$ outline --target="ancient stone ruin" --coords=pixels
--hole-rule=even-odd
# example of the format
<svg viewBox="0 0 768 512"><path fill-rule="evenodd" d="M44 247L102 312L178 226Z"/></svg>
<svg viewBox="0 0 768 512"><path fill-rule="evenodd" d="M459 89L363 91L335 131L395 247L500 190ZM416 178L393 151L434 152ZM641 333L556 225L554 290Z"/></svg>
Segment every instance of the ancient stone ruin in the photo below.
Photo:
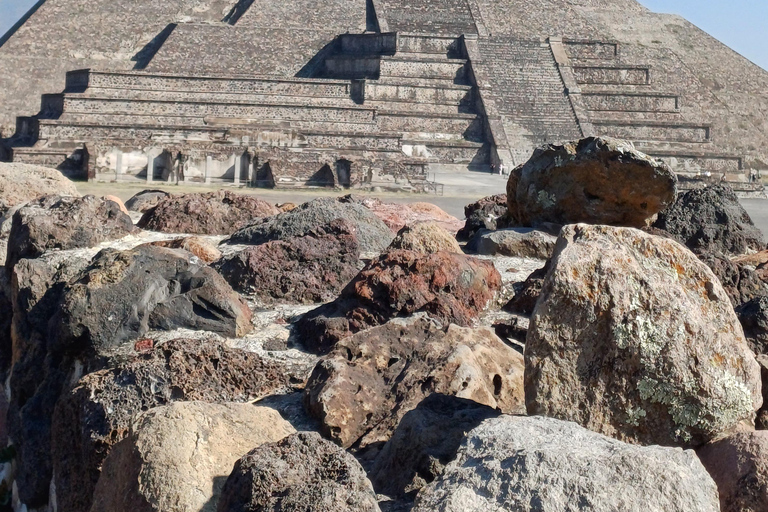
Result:
<svg viewBox="0 0 768 512"><path fill-rule="evenodd" d="M664 160L682 177L731 182L737 190L748 191L758 171L768 170L768 119L768 74L680 17L653 13L633 0L422 0L322 0L223 0L111 1L42 0L0 43L0 159L57 167L71 175L99 181L127 181L246 184L265 187L316 186L356 187L397 185L428 191L430 164L457 164L482 168L501 163L509 169L526 161L535 146L597 134L633 140L640 151Z"/></svg>

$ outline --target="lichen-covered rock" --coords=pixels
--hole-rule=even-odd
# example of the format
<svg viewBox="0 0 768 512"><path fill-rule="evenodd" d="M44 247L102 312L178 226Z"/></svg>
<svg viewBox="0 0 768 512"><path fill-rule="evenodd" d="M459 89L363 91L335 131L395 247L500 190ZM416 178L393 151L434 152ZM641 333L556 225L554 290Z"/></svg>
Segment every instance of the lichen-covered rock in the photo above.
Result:
<svg viewBox="0 0 768 512"><path fill-rule="evenodd" d="M667 512L719 512L717 487L693 452L674 448L634 446L587 430L573 423L548 418L502 416L484 422L469 433L459 449L458 456L446 468L442 476L421 491L417 496L413 512L559 511L630 512L662 511Z"/></svg>
<svg viewBox="0 0 768 512"><path fill-rule="evenodd" d="M498 410L466 399L436 393L428 396L414 409L405 414L393 434L376 457L369 474L375 489L378 493L396 497L408 494L413 494L439 477L447 464L455 458L458 449L466 434L486 419L496 417L501 414Z"/></svg>
<svg viewBox="0 0 768 512"><path fill-rule="evenodd" d="M8 242L6 266L13 267L21 258L36 258L47 251L55 249L62 250L96 246L102 242L122 238L136 230L129 216L122 212L117 204L111 201L93 196L76 197L46 196L30 202L14 214Z"/></svg>
<svg viewBox="0 0 768 512"><path fill-rule="evenodd" d="M161 201L171 196L171 194L163 190L151 189L147 189L136 194L126 201L125 204L126 208L130 211L144 213L150 209L155 207Z"/></svg>
<svg viewBox="0 0 768 512"><path fill-rule="evenodd" d="M319 226L326 225L339 218L344 219L355 227L361 252L379 252L385 249L392 240L394 235L386 225L368 209L358 204L350 203L342 203L332 198L319 198L303 204L296 208L272 217L256 220L233 234L229 242L256 245L275 240L283 240L299 236L304 236Z"/></svg>
<svg viewBox="0 0 768 512"><path fill-rule="evenodd" d="M506 193L492 196L486 197L479 200L464 207L464 211L466 220L464 225L456 234L457 239L463 241L468 241L479 231L483 229L492 230L501 229L507 225L499 225L499 219L507 214L508 210Z"/></svg>
<svg viewBox="0 0 768 512"><path fill-rule="evenodd" d="M237 462L225 484L218 506L218 512L246 512L250 511L271 512L379 512L375 493L362 468L355 458L334 444L321 438L318 434L311 432L301 432L289 436L276 443L265 444L251 451Z"/></svg>
<svg viewBox="0 0 768 512"><path fill-rule="evenodd" d="M361 205L367 208L379 218L395 233L407 226L412 226L419 223L428 222L435 223L448 232L453 237L463 224L460 220L433 204L425 202L405 203L390 203L384 202L377 198L373 197L351 194L338 199L343 203L352 203Z"/></svg>
<svg viewBox="0 0 768 512"><path fill-rule="evenodd" d="M730 299L733 306L737 307L756 298L768 295L768 286L753 268L748 265L736 262L722 254L704 253L698 255L700 260L708 266L719 280Z"/></svg>
<svg viewBox="0 0 768 512"><path fill-rule="evenodd" d="M493 231L481 230L477 232L467 245L467 251L483 255L499 255L503 256L527 258L548 259L552 254L557 238L547 233L529 228L510 228Z"/></svg>
<svg viewBox="0 0 768 512"><path fill-rule="evenodd" d="M26 164L0 162L0 216L2 216L4 208L10 208L47 195L55 195L76 197L80 196L73 182L71 181L58 170L49 168Z"/></svg>
<svg viewBox="0 0 768 512"><path fill-rule="evenodd" d="M768 431L755 431L735 434L702 447L696 453L718 486L722 512L768 512Z"/></svg>
<svg viewBox="0 0 768 512"><path fill-rule="evenodd" d="M283 365L268 361L252 353L230 348L219 342L187 339L176 339L154 347L151 340L146 340L147 350L112 368L91 373L80 379L73 389L58 400L54 416L52 432L52 456L58 508L71 512L87 512L91 508L93 492L101 472L102 464L114 445L123 439L129 431L132 419L136 413L178 401L227 402L250 402L275 392L286 391L293 386Z"/></svg>
<svg viewBox="0 0 768 512"><path fill-rule="evenodd" d="M419 222L419 223L408 225L402 228L390 245L388 250L403 249L429 254L444 251L462 254L463 252L456 239L448 232L438 224L434 222Z"/></svg>
<svg viewBox="0 0 768 512"><path fill-rule="evenodd" d="M696 189L680 194L675 202L659 214L658 218L653 225L670 233L679 241L697 253L708 252L736 255L743 254L749 250L760 251L767 247L763 235L740 204L736 195L728 185L717 184L701 189Z"/></svg>
<svg viewBox="0 0 768 512"><path fill-rule="evenodd" d="M511 216L525 226L537 227L540 223L570 224L579 222L622 226L640 227L675 200L677 179L668 166L637 151L631 143L622 140L599 137L591 137L561 145L546 145L536 149L528 162L512 172L507 186L508 206Z"/></svg>
<svg viewBox="0 0 768 512"><path fill-rule="evenodd" d="M233 465L241 457L259 445L278 441L296 431L273 409L246 404L212 404L197 402L178 402L142 413L135 419L128 436L114 447L104 462L102 473L94 493L92 512L216 512L221 491Z"/></svg>
<svg viewBox="0 0 768 512"><path fill-rule="evenodd" d="M205 263L209 264L220 259L223 254L213 242L197 236L191 236L172 240L152 242L150 245L175 249L182 249L191 253Z"/></svg>
<svg viewBox="0 0 768 512"><path fill-rule="evenodd" d="M652 236L635 229L600 226L574 225L563 228L542 292L532 317L526 341L526 401L528 413L574 421L590 429L626 441L644 444L699 446L745 422L751 423L762 402L759 368L745 340L731 303L714 274L688 250L672 240Z"/></svg>
<svg viewBox="0 0 768 512"><path fill-rule="evenodd" d="M373 260L345 287L337 299L306 314L296 323L296 331L305 347L316 353L326 353L340 340L364 329L385 323L392 318L408 316L419 311L444 322L467 326L475 320L501 287L501 277L492 263L458 254L443 252L428 254L402 250L388 252Z"/></svg>
<svg viewBox="0 0 768 512"><path fill-rule="evenodd" d="M281 213L274 205L252 196L220 190L215 192L201 193L194 193L177 196L169 196L159 201L156 206L145 212L138 224L145 229L169 233L181 233L215 235L229 235L257 219Z"/></svg>
<svg viewBox="0 0 768 512"><path fill-rule="evenodd" d="M359 245L355 226L343 219L338 219L314 229L304 236L272 241L248 248L219 260L214 267L237 291L257 297L266 303L277 300L302 303L315 303L333 300L347 283L359 273Z"/></svg>
<svg viewBox="0 0 768 512"><path fill-rule="evenodd" d="M404 415L431 393L454 395L510 413L523 413L523 360L521 354L505 344L489 329L472 329L450 325L446 328L440 328L427 318L418 317L405 320L395 320L341 341L334 350L315 367L306 387L306 403L311 415L321 421L323 434L346 448L354 446L358 450L387 441Z"/></svg>

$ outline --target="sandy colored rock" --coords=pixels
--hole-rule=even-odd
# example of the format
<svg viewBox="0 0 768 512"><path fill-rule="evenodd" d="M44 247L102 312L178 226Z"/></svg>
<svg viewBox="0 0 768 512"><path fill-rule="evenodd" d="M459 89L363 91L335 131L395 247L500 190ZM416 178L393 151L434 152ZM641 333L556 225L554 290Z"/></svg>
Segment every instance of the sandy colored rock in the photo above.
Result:
<svg viewBox="0 0 768 512"><path fill-rule="evenodd" d="M450 325L442 329L428 319L420 316L411 319L395 320L341 341L332 352L317 365L307 383L306 399L309 412L322 423L323 434L346 448L362 449L388 440L404 415L431 393L454 395L509 413L523 413L523 359L521 354L505 344L489 328L473 329Z"/></svg>
<svg viewBox="0 0 768 512"><path fill-rule="evenodd" d="M220 259L223 254L214 243L200 237L193 236L191 237L179 238L174 240L153 242L150 245L175 249L182 249L191 253L205 263L209 264Z"/></svg>
<svg viewBox="0 0 768 512"><path fill-rule="evenodd" d="M73 182L56 169L26 164L0 162L0 217L4 213L3 210L48 195L55 195L76 197L80 196Z"/></svg>
<svg viewBox="0 0 768 512"><path fill-rule="evenodd" d="M503 511L538 512L549 511L576 512L588 510L595 512L719 512L717 488L693 451L655 446L643 447L628 444L587 430L574 423L541 417L502 416L487 420L468 433L455 460L448 464L442 476L421 491L417 496L413 512L472 512Z"/></svg>
<svg viewBox="0 0 768 512"><path fill-rule="evenodd" d="M238 461L225 485L218 507L218 512L258 511L263 512L379 512L375 493L362 468L352 455L313 432L301 432L289 436L279 442L266 444L254 449Z"/></svg>
<svg viewBox="0 0 768 512"><path fill-rule="evenodd" d="M592 430L626 441L643 444L699 446L745 423L752 423L762 402L759 366L750 350L729 299L716 277L693 253L672 240L652 236L635 229L602 226L574 225L563 228L525 341L527 413L574 421Z"/></svg>
<svg viewBox="0 0 768 512"><path fill-rule="evenodd" d="M106 195L102 198L109 201L111 201L117 204L122 212L126 214L129 214L129 212L122 200L118 197L113 195Z"/></svg>
<svg viewBox="0 0 768 512"><path fill-rule="evenodd" d="M638 227L645 226L648 220L675 201L677 178L667 165L635 150L632 144L625 141L603 137L591 137L561 145L551 144L537 148L527 162L512 172L507 186L508 206L511 215L523 226L535 227L543 223L566 224L583 223Z"/></svg>
<svg viewBox="0 0 768 512"><path fill-rule="evenodd" d="M94 496L91 512L216 512L219 495L235 462L253 448L265 443L276 442L296 431L272 409L246 404L210 404L198 402L179 402L149 410L136 418L127 437L115 446L105 461Z"/></svg>
<svg viewBox="0 0 768 512"><path fill-rule="evenodd" d="M396 237L390 245L388 250L399 249L411 250L428 254L443 251L461 254L463 253L456 239L436 222L429 221L427 222L421 222L405 226L398 232Z"/></svg>
<svg viewBox="0 0 768 512"><path fill-rule="evenodd" d="M768 431L754 431L735 434L702 447L696 453L718 486L722 512L768 512Z"/></svg>
<svg viewBox="0 0 768 512"><path fill-rule="evenodd" d="M549 259L554 249L556 237L544 232L529 228L510 228L493 231L481 230L477 232L467 245L468 252L484 255L497 255L513 257L545 259Z"/></svg>

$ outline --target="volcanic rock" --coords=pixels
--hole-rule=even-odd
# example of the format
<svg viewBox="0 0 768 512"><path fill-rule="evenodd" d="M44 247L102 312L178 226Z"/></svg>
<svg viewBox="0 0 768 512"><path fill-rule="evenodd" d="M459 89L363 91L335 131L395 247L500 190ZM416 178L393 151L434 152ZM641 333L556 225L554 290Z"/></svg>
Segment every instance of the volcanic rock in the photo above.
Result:
<svg viewBox="0 0 768 512"><path fill-rule="evenodd" d="M359 246L355 226L343 219L337 219L324 226L313 229L304 236L293 237L283 240L277 240L254 246L219 260L214 267L234 288L242 293L253 295L264 301L270 302L276 300L304 303L326 302L334 299L348 282L358 274Z"/></svg>
<svg viewBox="0 0 768 512"><path fill-rule="evenodd" d="M205 263L209 264L220 259L222 254L218 247L211 242L203 238L194 236L170 240L153 242L149 245L174 249L182 249L191 253Z"/></svg>
<svg viewBox="0 0 768 512"><path fill-rule="evenodd" d="M126 201L125 205L128 210L143 213L156 206L161 201L171 196L171 194L163 190L151 189L147 189L136 194Z"/></svg>
<svg viewBox="0 0 768 512"><path fill-rule="evenodd" d="M424 202L407 203L403 204L382 202L379 198L351 194L340 198L339 202L358 204L367 208L379 218L395 233L407 226L412 226L419 223L430 222L437 224L453 237L463 224L460 220L433 204Z"/></svg>
<svg viewBox="0 0 768 512"><path fill-rule="evenodd" d="M343 290L337 299L306 314L296 323L296 331L305 347L315 353L326 353L340 340L364 329L385 323L396 316L408 316L417 312L425 312L431 317L444 322L467 326L475 320L501 287L501 278L492 263L453 253L441 252L427 255L413 251L395 250L384 254L370 262Z"/></svg>
<svg viewBox="0 0 768 512"><path fill-rule="evenodd" d="M544 280L549 270L551 264L549 259L545 266L532 272L524 282L518 286L513 297L502 309L514 313L526 315L528 316L532 314L539 298L544 284Z"/></svg>
<svg viewBox="0 0 768 512"><path fill-rule="evenodd" d="M751 250L760 251L766 248L766 242L760 230L755 227L751 219L739 202L737 197L729 186L718 184L680 194L675 202L659 214L653 226L665 230L670 233L679 241L697 253L706 252L739 255Z"/></svg>
<svg viewBox="0 0 768 512"><path fill-rule="evenodd" d="M722 285L735 308L757 298L768 295L768 286L753 268L747 265L733 261L723 254L703 253L697 256L711 269Z"/></svg>
<svg viewBox="0 0 768 512"><path fill-rule="evenodd" d="M253 448L262 444L278 441L296 431L272 409L246 404L210 404L198 402L178 402L142 413L135 420L127 437L113 448L104 463L101 477L95 491L91 512L216 512L221 491L234 463Z"/></svg>
<svg viewBox="0 0 768 512"><path fill-rule="evenodd" d="M384 446L375 461L369 473L375 489L379 493L398 497L405 494L414 493L440 476L446 465L455 458L458 449L466 434L488 418L497 417L500 413L493 408L453 396L438 394L431 394L414 409L405 414L390 439Z"/></svg>
<svg viewBox="0 0 768 512"><path fill-rule="evenodd" d="M295 209L269 218L259 219L230 236L230 243L258 245L273 240L285 240L289 238L306 235L319 226L326 225L339 218L347 220L355 227L361 252L380 252L388 246L394 236L387 226L368 209L358 204L339 202L332 198L319 198L303 204Z"/></svg>
<svg viewBox="0 0 768 512"><path fill-rule="evenodd" d="M463 254L463 251L454 237L437 223L429 221L430 222L421 222L403 227L389 246L388 250L402 249L415 251L427 254L434 253L441 251Z"/></svg>
<svg viewBox="0 0 768 512"><path fill-rule="evenodd" d="M136 230L129 216L122 212L117 204L111 201L91 196L79 198L56 196L46 196L28 203L14 214L8 245L6 266L13 267L21 258L35 258L49 250L55 249L62 250L96 246L102 242L121 238L132 233Z"/></svg>
<svg viewBox="0 0 768 512"><path fill-rule="evenodd" d="M756 359L760 367L761 373L762 387L763 405L757 414L756 423L756 428L760 430L768 430L768 355L762 354L758 354Z"/></svg>
<svg viewBox="0 0 768 512"><path fill-rule="evenodd" d="M55 411L52 434L53 462L58 507L71 512L86 512L90 510L92 497L103 463L113 446L127 436L133 416L137 413L178 401L231 402L250 402L272 393L291 389L288 373L280 364L267 361L255 354L228 347L219 342L188 339L176 339L152 348L152 339L148 350L115 367L91 373L83 377L70 392L60 397Z"/></svg>
<svg viewBox="0 0 768 512"><path fill-rule="evenodd" d="M587 430L573 423L548 418L502 416L485 422L467 434L455 460L448 464L442 476L421 491L417 496L413 512L484 512L492 510L527 511L545 511L644 512L649 510L671 512L718 512L719 508L717 488L693 451L655 446L649 447L634 446Z"/></svg>
<svg viewBox="0 0 768 512"><path fill-rule="evenodd" d="M156 206L145 213L137 225L145 229L169 233L180 233L218 235L229 235L257 219L271 216L281 213L276 207L256 197L221 190L207 193L194 193L177 196L170 196L160 200Z"/></svg>
<svg viewBox="0 0 768 512"><path fill-rule="evenodd" d="M717 484L719 492L721 512L768 512L768 431L738 433L704 446L697 451L699 458Z"/></svg>
<svg viewBox="0 0 768 512"><path fill-rule="evenodd" d="M362 468L355 458L334 444L321 438L318 434L311 432L300 432L275 443L264 444L248 453L237 462L224 487L218 506L218 512L241 512L252 511L275 512L379 512L375 493Z"/></svg>
<svg viewBox="0 0 768 512"><path fill-rule="evenodd" d="M526 341L526 402L528 413L574 421L590 429L626 441L643 444L699 446L745 422L751 423L762 402L759 368L747 344L730 301L715 275L689 251L672 240L652 236L635 229L600 226L574 225L563 228L542 292L532 317Z"/></svg>
<svg viewBox="0 0 768 512"><path fill-rule="evenodd" d="M755 354L768 354L768 296L762 296L753 299L743 304L736 308L736 312L744 331L745 336Z"/></svg>
<svg viewBox="0 0 768 512"><path fill-rule="evenodd" d="M404 320L396 320L340 341L334 350L316 366L306 386L306 402L310 414L322 423L322 433L345 448L354 447L359 450L388 440L405 414L415 408L428 394L441 393L467 399L509 413L523 413L523 356L503 342L489 329L472 329L451 325L442 329L423 316Z"/></svg>
<svg viewBox="0 0 768 512"><path fill-rule="evenodd" d="M474 203L472 203L464 207L464 211L466 219L464 226L456 233L456 239L463 241L468 241L479 231L483 229L492 230L499 229L506 226L499 225L499 219L508 213L507 200L507 194L500 194L492 196L486 197Z"/></svg>
<svg viewBox="0 0 768 512"><path fill-rule="evenodd" d="M675 201L677 178L667 165L636 151L631 143L622 140L599 137L590 137L561 145L546 145L536 149L528 162L513 171L507 185L508 208L512 217L519 221L520 225L536 227L542 223L566 224L583 223L641 227L656 214Z"/></svg>
<svg viewBox="0 0 768 512"><path fill-rule="evenodd" d="M557 238L544 232L528 228L510 228L495 231L481 230L477 232L467 245L467 251L483 255L499 255L513 257L548 259L552 254Z"/></svg>
<svg viewBox="0 0 768 512"><path fill-rule="evenodd" d="M0 163L0 217L4 214L4 210L47 195L55 195L76 197L80 196L73 182L68 179L59 170L32 165L16 163Z"/></svg>

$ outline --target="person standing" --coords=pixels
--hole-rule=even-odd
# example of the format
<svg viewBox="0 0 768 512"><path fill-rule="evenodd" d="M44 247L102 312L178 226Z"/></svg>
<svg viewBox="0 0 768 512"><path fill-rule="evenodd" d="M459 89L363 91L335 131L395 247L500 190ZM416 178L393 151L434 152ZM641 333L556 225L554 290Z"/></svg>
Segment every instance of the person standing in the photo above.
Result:
<svg viewBox="0 0 768 512"><path fill-rule="evenodd" d="M499 167L499 175L504 176L505 174L505 167L503 163L504 162L500 162Z"/></svg>

